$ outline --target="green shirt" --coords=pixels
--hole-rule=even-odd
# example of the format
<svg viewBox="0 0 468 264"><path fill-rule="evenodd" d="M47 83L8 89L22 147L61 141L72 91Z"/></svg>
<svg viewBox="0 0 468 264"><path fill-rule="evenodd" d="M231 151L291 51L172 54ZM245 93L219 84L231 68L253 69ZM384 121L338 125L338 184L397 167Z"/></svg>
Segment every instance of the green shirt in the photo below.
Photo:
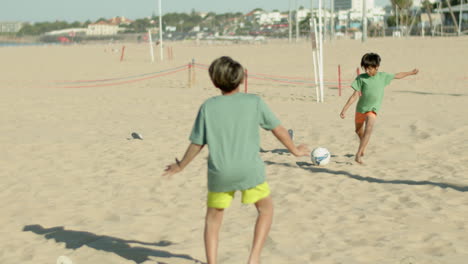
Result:
<svg viewBox="0 0 468 264"><path fill-rule="evenodd" d="M271 130L278 126L280 122L261 98L253 94L238 93L231 95L213 97L204 102L200 108L190 136L190 141L194 144L202 145L207 144L209 149L208 168L208 190L212 192L224 192L249 189L265 182L265 166L259 154L260 144L259 126L266 130Z"/></svg>
<svg viewBox="0 0 468 264"><path fill-rule="evenodd" d="M375 76L370 76L366 73L359 75L354 81L351 86L354 90L362 92L358 102L356 110L357 112L364 113L371 111L377 112L380 110L383 99L384 93L384 89L394 78L394 74L391 74L382 72L378 72Z"/></svg>

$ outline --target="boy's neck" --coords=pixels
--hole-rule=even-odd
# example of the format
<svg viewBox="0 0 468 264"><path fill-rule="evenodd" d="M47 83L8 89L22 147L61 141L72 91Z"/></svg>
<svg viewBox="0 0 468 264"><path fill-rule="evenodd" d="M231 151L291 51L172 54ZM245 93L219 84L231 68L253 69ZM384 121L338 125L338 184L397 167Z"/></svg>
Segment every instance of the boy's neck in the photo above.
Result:
<svg viewBox="0 0 468 264"><path fill-rule="evenodd" d="M235 94L239 92L239 88L237 88L229 92L222 91L222 95L225 96L227 96Z"/></svg>

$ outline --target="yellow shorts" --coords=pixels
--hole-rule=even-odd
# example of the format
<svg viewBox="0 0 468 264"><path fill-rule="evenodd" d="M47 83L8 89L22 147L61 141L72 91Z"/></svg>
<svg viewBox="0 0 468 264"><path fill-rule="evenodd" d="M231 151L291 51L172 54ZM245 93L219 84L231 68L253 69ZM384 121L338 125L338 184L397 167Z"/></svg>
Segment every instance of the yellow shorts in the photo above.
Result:
<svg viewBox="0 0 468 264"><path fill-rule="evenodd" d="M270 189L268 184L269 183L265 182L250 189L242 190L242 204L251 204L255 203L264 198L268 197L270 194ZM235 195L235 191L231 191L229 192L208 192L207 206L210 208L218 208L220 209L229 207Z"/></svg>

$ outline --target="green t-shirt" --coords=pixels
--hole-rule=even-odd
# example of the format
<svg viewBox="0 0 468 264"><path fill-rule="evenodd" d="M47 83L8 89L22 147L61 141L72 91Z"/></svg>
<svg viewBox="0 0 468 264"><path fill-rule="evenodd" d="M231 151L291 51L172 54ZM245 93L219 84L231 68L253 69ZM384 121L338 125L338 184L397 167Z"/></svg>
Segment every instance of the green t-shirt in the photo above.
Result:
<svg viewBox="0 0 468 264"><path fill-rule="evenodd" d="M213 97L204 102L200 108L190 136L190 141L194 144L202 145L207 144L209 149L208 168L208 190L212 192L224 192L249 189L265 182L265 166L259 154L260 146L260 139L259 126L266 130L272 130L281 123L261 98L253 94L237 93L232 95Z"/></svg>
<svg viewBox="0 0 468 264"><path fill-rule="evenodd" d="M351 86L354 90L362 92L358 102L356 110L357 112L364 113L371 111L377 112L380 110L383 99L384 93L384 89L394 78L394 74L391 74L382 72L378 72L375 76L370 76L366 73L359 75L354 81Z"/></svg>

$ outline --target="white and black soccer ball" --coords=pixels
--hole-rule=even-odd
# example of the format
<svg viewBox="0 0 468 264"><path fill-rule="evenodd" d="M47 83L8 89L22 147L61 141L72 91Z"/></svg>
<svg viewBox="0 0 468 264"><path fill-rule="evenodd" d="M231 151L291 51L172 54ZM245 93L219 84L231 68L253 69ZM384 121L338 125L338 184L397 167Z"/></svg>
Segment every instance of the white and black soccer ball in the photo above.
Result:
<svg viewBox="0 0 468 264"><path fill-rule="evenodd" d="M330 161L331 155L327 148L321 147L317 147L319 148L315 148L311 153L311 161L312 161L314 165L321 166L328 164Z"/></svg>

